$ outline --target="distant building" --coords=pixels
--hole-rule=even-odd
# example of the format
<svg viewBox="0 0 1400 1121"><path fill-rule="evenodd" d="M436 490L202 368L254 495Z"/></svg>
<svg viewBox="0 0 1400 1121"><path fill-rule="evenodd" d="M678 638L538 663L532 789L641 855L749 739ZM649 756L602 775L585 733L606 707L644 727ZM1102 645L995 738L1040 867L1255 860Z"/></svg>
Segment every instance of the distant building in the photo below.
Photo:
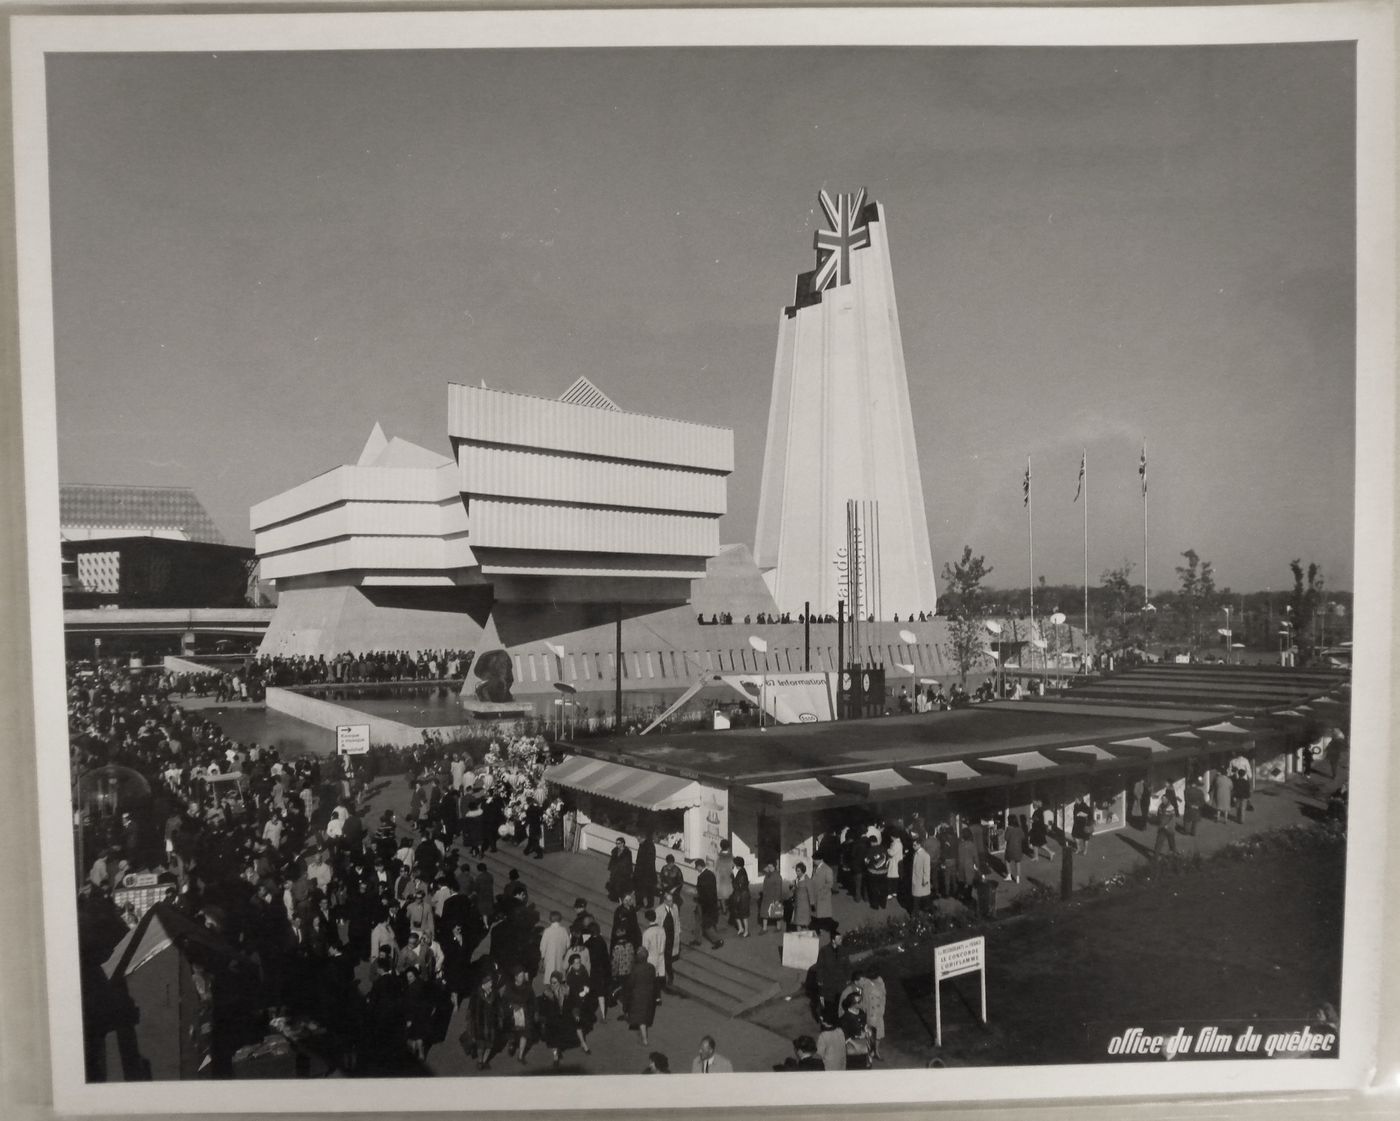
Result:
<svg viewBox="0 0 1400 1121"><path fill-rule="evenodd" d="M346 649L509 647L614 620L619 611L630 618L683 604L719 548L718 523L726 508L725 484L733 465L733 436L728 429L623 411L584 377L556 400L456 384L448 386L447 430L453 457L385 436L377 423L356 462L337 467L252 507L250 518L263 577L276 583L279 609L262 648L268 652L330 653Z"/></svg>
<svg viewBox="0 0 1400 1121"><path fill-rule="evenodd" d="M206 510L190 488L79 484L60 487L60 527L64 573L64 607L182 608L235 607L247 604L256 569L256 556L251 548L227 545Z"/></svg>
<svg viewBox="0 0 1400 1121"><path fill-rule="evenodd" d="M80 541L141 536L219 544L225 543L211 518L191 488L87 484L73 484L60 487L60 534L65 541Z"/></svg>

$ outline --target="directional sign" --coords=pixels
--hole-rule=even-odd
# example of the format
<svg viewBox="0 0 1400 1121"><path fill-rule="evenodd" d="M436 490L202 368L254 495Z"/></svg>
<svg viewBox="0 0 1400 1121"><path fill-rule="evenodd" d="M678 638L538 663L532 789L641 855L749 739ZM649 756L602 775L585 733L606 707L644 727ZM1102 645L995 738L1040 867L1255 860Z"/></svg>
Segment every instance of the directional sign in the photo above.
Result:
<svg viewBox="0 0 1400 1121"><path fill-rule="evenodd" d="M336 729L337 755L362 755L368 752L370 744L370 724L357 724L355 725L338 725Z"/></svg>
<svg viewBox="0 0 1400 1121"><path fill-rule="evenodd" d="M935 947L934 956L935 986L935 1025L936 1045L942 1047L941 1021L941 983L946 980L972 972L981 972L981 1023L987 1023L985 937L979 936L974 938Z"/></svg>
<svg viewBox="0 0 1400 1121"><path fill-rule="evenodd" d="M983 969L985 965L985 938L980 936L971 939L936 947L934 957L936 980L942 980Z"/></svg>

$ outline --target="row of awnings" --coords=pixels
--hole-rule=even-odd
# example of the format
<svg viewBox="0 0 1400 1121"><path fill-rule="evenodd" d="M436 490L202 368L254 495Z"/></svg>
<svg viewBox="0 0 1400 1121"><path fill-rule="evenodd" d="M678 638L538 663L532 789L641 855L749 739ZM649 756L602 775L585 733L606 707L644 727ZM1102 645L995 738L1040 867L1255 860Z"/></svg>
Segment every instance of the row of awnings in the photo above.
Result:
<svg viewBox="0 0 1400 1121"><path fill-rule="evenodd" d="M1246 745L1257 732L1228 720L1191 731L1129 738L1102 744L1084 744L926 764L902 765L749 784L747 788L765 801L780 803L784 809L802 808L802 804L844 796L878 800L918 796L922 793L954 792L1026 780L1131 766L1141 763L1163 763L1192 756L1236 750Z"/></svg>
<svg viewBox="0 0 1400 1121"><path fill-rule="evenodd" d="M887 799L978 788L1027 779L1172 760L1238 748L1256 733L1229 720L1191 731L1130 738L1102 744L1075 745L999 755L909 765L897 764L838 773L745 784L761 800L790 808L840 797ZM651 811L682 809L700 805L703 785L697 780L660 773L616 761L576 755L549 769L543 778L556 786L621 802L630 806Z"/></svg>

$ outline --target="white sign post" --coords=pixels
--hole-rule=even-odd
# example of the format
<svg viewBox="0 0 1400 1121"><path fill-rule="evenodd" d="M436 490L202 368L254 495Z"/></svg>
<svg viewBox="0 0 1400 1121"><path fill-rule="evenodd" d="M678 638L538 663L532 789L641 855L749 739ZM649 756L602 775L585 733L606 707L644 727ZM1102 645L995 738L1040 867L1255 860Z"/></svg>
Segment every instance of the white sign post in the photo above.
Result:
<svg viewBox="0 0 1400 1121"><path fill-rule="evenodd" d="M985 949L985 937L980 936L966 940L935 947L934 954L935 986L935 1024L936 1046L942 1047L941 1018L941 984L945 980L976 971L980 973L981 1005L981 1021L984 1025L987 1020Z"/></svg>
<svg viewBox="0 0 1400 1121"><path fill-rule="evenodd" d="M370 724L357 724L355 725L337 725L336 730L336 746L337 754L342 756L351 755L362 755L368 752L370 744Z"/></svg>

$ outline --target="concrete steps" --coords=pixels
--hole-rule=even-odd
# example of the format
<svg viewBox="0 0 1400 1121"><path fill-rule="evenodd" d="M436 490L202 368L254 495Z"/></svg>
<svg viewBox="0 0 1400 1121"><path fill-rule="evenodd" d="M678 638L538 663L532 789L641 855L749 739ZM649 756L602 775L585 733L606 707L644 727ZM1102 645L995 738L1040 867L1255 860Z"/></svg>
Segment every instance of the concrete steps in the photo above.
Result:
<svg viewBox="0 0 1400 1121"><path fill-rule="evenodd" d="M773 942L774 961L770 973L725 955L730 943L718 950L689 944L697 935L691 898L686 897L682 905L682 948L675 965L674 987L685 996L730 1016L737 1016L779 994L781 969L776 959L778 942ZM602 856L568 855L569 870L562 869L559 855L537 860L522 856L520 851L508 845L482 858L492 870L498 889L502 888L510 870L517 870L530 891L531 900L545 918L552 909L560 912L567 924L573 918L575 898L585 898L590 912L597 918L604 937L609 937L614 906L602 886L606 881L606 864Z"/></svg>

